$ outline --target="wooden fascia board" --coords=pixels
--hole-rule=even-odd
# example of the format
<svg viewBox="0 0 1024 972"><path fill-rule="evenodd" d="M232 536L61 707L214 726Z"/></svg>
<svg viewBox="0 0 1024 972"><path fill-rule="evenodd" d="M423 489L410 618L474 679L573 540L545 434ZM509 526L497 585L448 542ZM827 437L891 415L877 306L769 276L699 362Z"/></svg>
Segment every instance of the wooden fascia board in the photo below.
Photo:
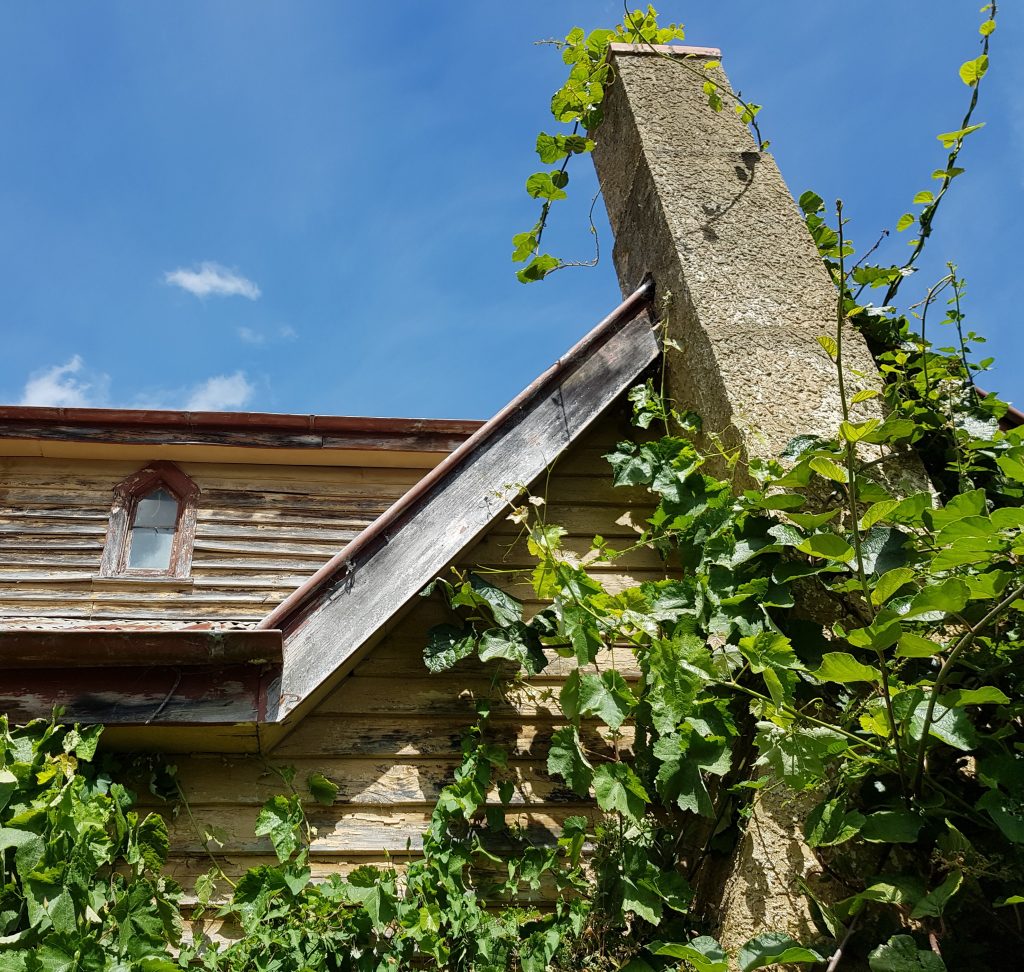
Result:
<svg viewBox="0 0 1024 972"><path fill-rule="evenodd" d="M281 632L272 630L177 630L18 629L0 631L0 671L12 669L53 669L114 668L157 666L186 666L281 665L283 652Z"/></svg>
<svg viewBox="0 0 1024 972"><path fill-rule="evenodd" d="M252 665L192 666L160 664L111 668L4 669L0 683L0 713L6 713L14 723L50 717L55 707L62 708L61 722L135 727L137 731L151 725L187 727L246 725L255 739L254 726L266 717L260 706L269 667ZM139 735L139 744L145 746L145 736ZM192 748L203 749L201 740Z"/></svg>
<svg viewBox="0 0 1024 972"><path fill-rule="evenodd" d="M505 421L501 430L420 500L411 511L362 556L346 564L328 591L321 593L314 608L294 627L285 631L285 662L279 686L271 682L266 706L268 721L292 721L311 708L374 642L379 633L433 577L437 576L500 517L507 514L510 502L549 467L660 354L646 307L589 349L586 355L519 413Z"/></svg>

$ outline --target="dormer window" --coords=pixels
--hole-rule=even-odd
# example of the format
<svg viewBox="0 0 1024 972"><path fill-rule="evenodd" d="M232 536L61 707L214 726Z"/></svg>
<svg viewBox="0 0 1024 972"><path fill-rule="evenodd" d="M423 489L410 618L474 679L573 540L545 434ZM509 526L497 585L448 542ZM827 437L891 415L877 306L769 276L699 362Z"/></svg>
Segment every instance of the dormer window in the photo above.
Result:
<svg viewBox="0 0 1024 972"><path fill-rule="evenodd" d="M189 577L196 522L196 503L199 490L193 481L171 462L158 461L151 463L116 486L101 567L101 575L107 577L144 577L148 576L182 578Z"/></svg>

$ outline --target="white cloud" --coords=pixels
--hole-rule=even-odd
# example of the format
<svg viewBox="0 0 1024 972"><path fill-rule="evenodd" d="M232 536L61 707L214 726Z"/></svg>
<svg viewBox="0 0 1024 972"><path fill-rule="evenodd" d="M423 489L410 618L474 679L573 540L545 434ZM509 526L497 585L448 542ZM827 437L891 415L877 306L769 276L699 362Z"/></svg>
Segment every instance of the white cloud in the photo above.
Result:
<svg viewBox="0 0 1024 972"><path fill-rule="evenodd" d="M86 407L99 405L105 400L109 377L101 373L91 374L85 372L83 359L77 354L64 364L57 365L33 373L26 382L20 404L25 405L63 407Z"/></svg>
<svg viewBox="0 0 1024 972"><path fill-rule="evenodd" d="M217 411L239 409L249 401L255 389L243 372L238 371L233 374L214 376L191 389L185 408L190 411Z"/></svg>
<svg viewBox="0 0 1024 972"><path fill-rule="evenodd" d="M256 346L263 346L266 342L266 336L260 332L244 326L240 326L237 329L238 338L244 343Z"/></svg>
<svg viewBox="0 0 1024 972"><path fill-rule="evenodd" d="M198 270L180 268L164 273L164 279L167 284L179 287L200 298L204 298L211 295L222 296L241 296L251 300L257 300L261 295L260 289L255 282L215 262L202 262Z"/></svg>
<svg viewBox="0 0 1024 972"><path fill-rule="evenodd" d="M278 328L275 333L269 335L265 332L244 326L237 327L236 332L241 342L258 347L262 347L269 343L277 343L292 342L298 338L298 332L289 325L283 325Z"/></svg>

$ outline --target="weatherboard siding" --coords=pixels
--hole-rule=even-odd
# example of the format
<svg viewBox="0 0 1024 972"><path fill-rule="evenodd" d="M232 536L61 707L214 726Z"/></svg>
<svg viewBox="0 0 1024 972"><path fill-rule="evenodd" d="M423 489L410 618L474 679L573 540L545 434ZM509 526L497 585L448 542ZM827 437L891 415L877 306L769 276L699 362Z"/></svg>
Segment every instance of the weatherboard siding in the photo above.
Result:
<svg viewBox="0 0 1024 972"><path fill-rule="evenodd" d="M9 458L0 461L0 627L67 627L94 625L177 627L198 624L250 627L344 546L423 475L423 469L382 467L322 467L183 462L177 464L201 489L191 578L148 583L126 578L98 578L114 485L140 468L135 461Z"/></svg>
<svg viewBox="0 0 1024 972"><path fill-rule="evenodd" d="M268 756L175 758L181 782L199 828L215 828L230 874L270 858L270 844L252 835L261 802L285 788L270 766L294 766L299 789L311 772L322 772L340 786L332 808L309 803L310 818L317 831L312 850L313 874L344 873L361 863L401 862L418 853L433 805L460 760L460 735L475 719L475 701L486 698L492 702L491 736L508 747L516 786L508 817L542 840L548 839L568 815L595 813L594 805L548 777L545 768L551 730L562 724L555 699L573 663L550 653L552 661L543 674L509 690L491 667L468 658L448 673L430 674L421 661L427 630L450 617L436 596L418 602L353 670ZM567 525L566 547L584 554L596 532L622 547L635 538L651 508L638 490L614 489L602 454L629 429L618 419L605 419L560 461L547 481L535 484L534 492L547 495L546 518ZM460 567L477 569L527 603L527 611L538 610L522 571L532 567L517 525L502 519L460 558ZM174 873L187 885L209 865L200 839L186 813L173 820ZM644 548L611 565L593 567L614 590L665 575L659 556ZM632 653L623 645L601 660L601 666L615 665L629 680L639 675ZM594 725L584 729L589 747L613 755L612 741ZM632 737L625 731L618 745L628 749Z"/></svg>

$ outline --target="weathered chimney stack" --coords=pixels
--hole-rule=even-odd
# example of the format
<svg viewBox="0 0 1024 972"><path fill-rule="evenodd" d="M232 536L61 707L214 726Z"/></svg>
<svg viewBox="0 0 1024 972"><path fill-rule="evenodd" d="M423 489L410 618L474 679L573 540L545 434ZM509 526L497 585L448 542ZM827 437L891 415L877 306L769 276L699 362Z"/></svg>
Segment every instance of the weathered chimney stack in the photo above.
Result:
<svg viewBox="0 0 1024 972"><path fill-rule="evenodd" d="M615 237L614 258L623 292L631 292L649 271L667 304L668 333L681 350L667 355L668 391L678 404L698 411L706 429L751 456L775 457L794 435L810 433L834 437L842 417L835 366L815 339L835 334L837 292L772 157L761 151L727 95L720 113L710 108L704 85L709 78L727 92L728 82L720 67L705 68L720 52L704 48L613 45L610 55L616 78L606 91L604 120L596 133L595 162ZM800 882L818 883L821 868L802 840L802 820L818 798L775 786L759 792L729 872L719 876L718 933L724 945L733 948L766 929L783 930L804 940L816 934ZM844 352L848 390L880 385L877 369L862 338L851 329L845 333ZM877 406L870 404L859 413L867 418Z"/></svg>
<svg viewBox="0 0 1024 972"><path fill-rule="evenodd" d="M834 365L816 342L817 335L835 333L836 292L800 214L771 155L761 152L728 96L720 113L711 109L703 86L708 77L729 92L728 81L720 67L704 68L720 54L714 49L614 44L610 54L616 78L606 92L604 120L596 134L595 162L615 238L614 259L624 294L632 291L647 271L653 275L659 293L672 295L667 309L670 333L683 351L668 356L669 392L676 401L701 413L707 431L722 434L750 455L775 456L796 433L834 435L841 417ZM848 369L859 369L873 382L878 374L863 340L851 333L843 353Z"/></svg>

